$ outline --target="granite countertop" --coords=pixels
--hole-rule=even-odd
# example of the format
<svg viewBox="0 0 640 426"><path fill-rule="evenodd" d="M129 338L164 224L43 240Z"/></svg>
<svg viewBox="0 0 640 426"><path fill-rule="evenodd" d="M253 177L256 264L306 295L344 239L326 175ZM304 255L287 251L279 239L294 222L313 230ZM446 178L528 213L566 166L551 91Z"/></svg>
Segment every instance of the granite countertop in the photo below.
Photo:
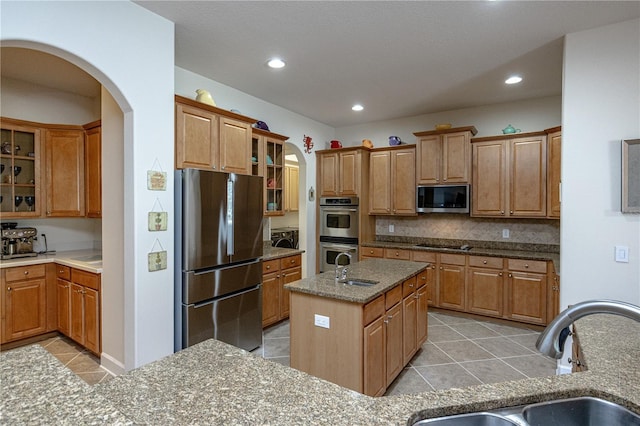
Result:
<svg viewBox="0 0 640 426"><path fill-rule="evenodd" d="M298 292L363 304L369 302L390 289L402 283L405 279L423 271L428 267L428 263L415 262L390 259L366 259L348 266L348 278L355 278L380 281L371 287L355 286L335 282L335 271L329 271L291 283L285 285L285 288L291 291Z"/></svg>
<svg viewBox="0 0 640 426"><path fill-rule="evenodd" d="M6 268L51 263L56 263L82 270L93 273L100 274L103 272L102 265L102 252L99 250L85 249L87 250L78 250L41 254L37 256L3 260L0 263L0 268Z"/></svg>
<svg viewBox="0 0 640 426"><path fill-rule="evenodd" d="M363 247L370 247L400 249L423 251L440 252L475 255L519 259L552 261L557 275L560 275L560 261L559 246L555 245L541 244L513 243L505 243L482 241L452 240L440 239L408 239L411 241L381 241L363 242L359 245ZM446 245L454 247L460 247L464 245L468 245L472 248L466 250L455 248L422 247L417 245L423 243L437 245Z"/></svg>
<svg viewBox="0 0 640 426"><path fill-rule="evenodd" d="M67 424L155 424L296 425L307 424L330 425L406 425L408 420L513 406L566 397L593 396L611 400L640 414L640 370L636 367L640 354L640 323L614 315L598 314L578 320L576 325L589 371L559 376L529 379L409 395L373 398L355 392L218 341L209 340L117 377L105 383L90 387L72 374L53 356L37 345L0 353L0 367L2 382L0 405L0 424L44 423Z"/></svg>
<svg viewBox="0 0 640 426"><path fill-rule="evenodd" d="M293 249L278 247L272 247L270 241L264 243L263 250L263 254L262 259L265 261L281 258L285 257L304 253L306 251L299 249Z"/></svg>

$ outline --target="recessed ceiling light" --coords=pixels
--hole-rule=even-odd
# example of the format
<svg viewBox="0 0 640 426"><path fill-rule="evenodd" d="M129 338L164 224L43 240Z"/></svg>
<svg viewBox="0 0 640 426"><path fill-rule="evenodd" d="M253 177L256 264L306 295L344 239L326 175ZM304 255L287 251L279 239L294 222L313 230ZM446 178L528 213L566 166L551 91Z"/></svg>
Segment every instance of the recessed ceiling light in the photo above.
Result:
<svg viewBox="0 0 640 426"><path fill-rule="evenodd" d="M522 81L522 77L515 75L510 77L504 82L507 84L514 84L519 83Z"/></svg>
<svg viewBox="0 0 640 426"><path fill-rule="evenodd" d="M270 68L278 69L283 68L286 64L282 59L278 58L273 58L268 61L267 64Z"/></svg>
<svg viewBox="0 0 640 426"><path fill-rule="evenodd" d="M359 104L355 104L354 106L353 104L352 110L355 111L361 111L365 108L363 106Z"/></svg>

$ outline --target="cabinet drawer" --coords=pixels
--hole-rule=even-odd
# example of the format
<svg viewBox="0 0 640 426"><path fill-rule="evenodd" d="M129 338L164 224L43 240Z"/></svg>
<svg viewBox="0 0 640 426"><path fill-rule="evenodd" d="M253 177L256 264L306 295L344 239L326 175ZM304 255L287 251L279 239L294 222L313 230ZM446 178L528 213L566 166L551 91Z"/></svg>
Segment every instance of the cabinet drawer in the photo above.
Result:
<svg viewBox="0 0 640 426"><path fill-rule="evenodd" d="M388 310L396 304L402 299L402 285L399 285L386 292L385 299L385 309Z"/></svg>
<svg viewBox="0 0 640 426"><path fill-rule="evenodd" d="M498 257L480 256L469 256L469 266L490 268L497 269L503 269L503 258Z"/></svg>
<svg viewBox="0 0 640 426"><path fill-rule="evenodd" d="M91 288L95 290L100 290L100 276L96 274L91 273L76 269L72 269L71 273L72 277L72 282L78 284Z"/></svg>
<svg viewBox="0 0 640 426"><path fill-rule="evenodd" d="M5 277L7 282L10 282L24 280L35 278L44 277L45 275L45 264L39 265L33 265L21 267L15 267L7 269Z"/></svg>
<svg viewBox="0 0 640 426"><path fill-rule="evenodd" d="M280 268L283 269L291 268L300 266L301 264L301 256L299 255L294 255L296 256L285 257L287 258L282 258L280 261Z"/></svg>
<svg viewBox="0 0 640 426"><path fill-rule="evenodd" d="M391 249L387 248L386 250L385 248L385 258L392 259L394 259L409 260L411 256L411 251L409 250L397 249Z"/></svg>
<svg viewBox="0 0 640 426"><path fill-rule="evenodd" d="M508 269L514 271L533 272L546 274L547 270L547 261L540 261L517 259L508 259Z"/></svg>
<svg viewBox="0 0 640 426"><path fill-rule="evenodd" d="M367 325L384 314L385 308L385 297L386 296L382 295L370 302L364 306L363 317L363 325L365 326Z"/></svg>
<svg viewBox="0 0 640 426"><path fill-rule="evenodd" d="M279 270L280 263L280 259L273 259L275 260L263 261L263 274L274 272Z"/></svg>
<svg viewBox="0 0 640 426"><path fill-rule="evenodd" d="M466 255L451 254L441 253L440 256L440 262L444 264L459 265L463 266L465 265L465 261Z"/></svg>
<svg viewBox="0 0 640 426"><path fill-rule="evenodd" d="M429 275L430 267L428 267L428 268L421 272L416 275L416 288L420 288L425 285L429 283Z"/></svg>
<svg viewBox="0 0 640 426"><path fill-rule="evenodd" d="M404 281L402 286L403 288L403 298L406 297L414 292L417 287L416 280L416 276L414 276Z"/></svg>
<svg viewBox="0 0 640 426"><path fill-rule="evenodd" d="M411 254L411 259L412 261L421 262L432 263L436 263L436 253L434 252L418 251L412 251Z"/></svg>
<svg viewBox="0 0 640 426"><path fill-rule="evenodd" d="M367 247L363 247L361 250L361 254L362 256L371 257L377 257L381 258L384 257L384 249L382 248Z"/></svg>
<svg viewBox="0 0 640 426"><path fill-rule="evenodd" d="M55 264L56 273L56 277L69 281L71 280L71 268L67 266Z"/></svg>

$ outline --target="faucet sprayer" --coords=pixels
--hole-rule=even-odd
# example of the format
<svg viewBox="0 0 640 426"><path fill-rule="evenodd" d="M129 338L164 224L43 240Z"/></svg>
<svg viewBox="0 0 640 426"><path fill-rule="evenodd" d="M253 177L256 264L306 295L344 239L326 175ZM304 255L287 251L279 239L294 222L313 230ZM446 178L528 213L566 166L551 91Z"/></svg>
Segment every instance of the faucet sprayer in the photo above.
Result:
<svg viewBox="0 0 640 426"><path fill-rule="evenodd" d="M555 359L559 359L562 355L564 346L566 339L570 334L569 326L578 319L588 315L602 313L620 315L640 322L640 307L626 302L611 300L590 300L573 305L559 314L545 329L538 338L536 344L536 348L543 354Z"/></svg>

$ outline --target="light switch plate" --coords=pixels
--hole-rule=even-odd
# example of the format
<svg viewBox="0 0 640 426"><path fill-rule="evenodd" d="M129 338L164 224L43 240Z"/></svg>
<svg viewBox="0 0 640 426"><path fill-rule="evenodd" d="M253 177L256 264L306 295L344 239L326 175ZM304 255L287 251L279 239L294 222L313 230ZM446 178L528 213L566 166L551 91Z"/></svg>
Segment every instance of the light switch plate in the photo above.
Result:
<svg viewBox="0 0 640 426"><path fill-rule="evenodd" d="M314 314L314 325L320 327L328 329L330 328L330 317L325 316L317 314Z"/></svg>
<svg viewBox="0 0 640 426"><path fill-rule="evenodd" d="M624 246L615 246L615 260L616 262L627 263L629 262L628 251L629 251L628 247Z"/></svg>

